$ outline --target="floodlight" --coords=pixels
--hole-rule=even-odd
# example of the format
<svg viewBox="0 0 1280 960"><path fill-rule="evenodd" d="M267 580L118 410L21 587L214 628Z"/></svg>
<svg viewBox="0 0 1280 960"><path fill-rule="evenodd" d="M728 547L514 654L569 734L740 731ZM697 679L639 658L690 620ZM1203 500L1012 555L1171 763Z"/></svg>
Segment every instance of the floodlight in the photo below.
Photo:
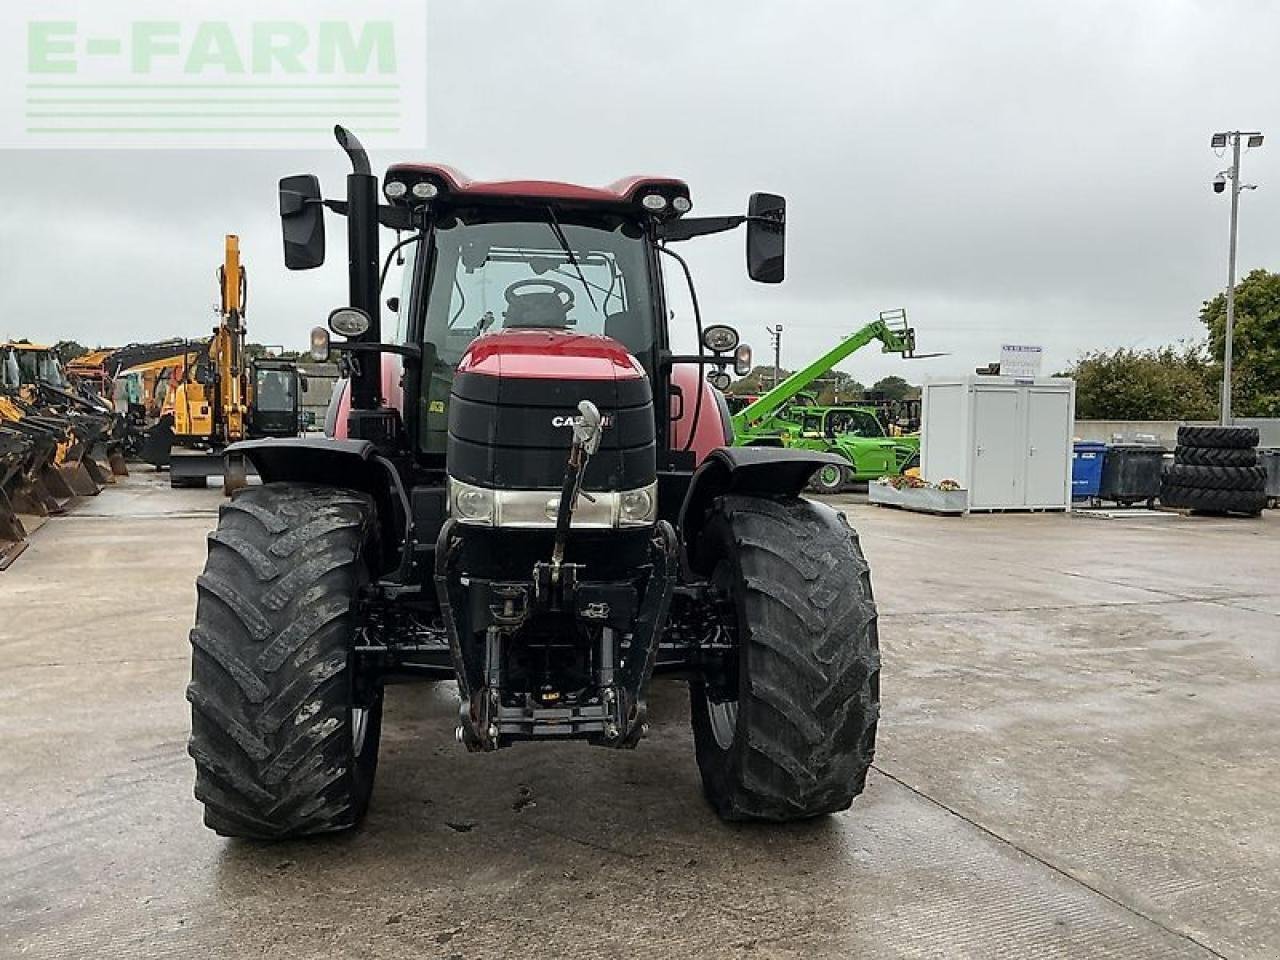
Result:
<svg viewBox="0 0 1280 960"><path fill-rule="evenodd" d="M1214 149L1221 149L1226 147L1227 143L1227 133L1216 133L1212 135L1211 146Z"/></svg>
<svg viewBox="0 0 1280 960"><path fill-rule="evenodd" d="M1264 141L1264 136L1261 134L1253 134L1248 137L1247 146L1251 148L1260 147Z"/></svg>

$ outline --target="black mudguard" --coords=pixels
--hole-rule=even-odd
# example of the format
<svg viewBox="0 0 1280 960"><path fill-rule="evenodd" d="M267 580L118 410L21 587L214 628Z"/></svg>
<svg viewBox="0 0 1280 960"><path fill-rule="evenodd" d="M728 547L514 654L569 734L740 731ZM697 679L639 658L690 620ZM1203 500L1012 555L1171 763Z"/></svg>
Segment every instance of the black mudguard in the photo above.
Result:
<svg viewBox="0 0 1280 960"><path fill-rule="evenodd" d="M731 494L765 496L797 496L804 490L813 474L828 462L847 467L847 461L838 455L824 452L768 447L723 447L712 451L694 473L679 514L679 534L693 568L698 569L694 548L711 504L716 498Z"/></svg>
<svg viewBox="0 0 1280 960"><path fill-rule="evenodd" d="M340 439L325 437L289 437L244 441L229 445L224 452L227 457L242 457L250 463L264 484L281 481L303 482L363 491L373 496L377 504L382 548L387 559L392 562L404 561L410 554L411 514L408 496L395 465L378 454L375 445L366 440Z"/></svg>

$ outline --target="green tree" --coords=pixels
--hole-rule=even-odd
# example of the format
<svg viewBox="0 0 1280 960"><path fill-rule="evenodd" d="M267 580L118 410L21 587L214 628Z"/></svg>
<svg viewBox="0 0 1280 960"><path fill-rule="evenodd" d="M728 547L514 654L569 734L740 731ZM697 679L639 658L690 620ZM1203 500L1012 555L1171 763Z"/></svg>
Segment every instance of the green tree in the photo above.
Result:
<svg viewBox="0 0 1280 960"><path fill-rule="evenodd" d="M760 365L754 367L749 374L735 381L726 392L732 395L758 395L767 392L774 384L774 369L772 365ZM780 372L780 378L785 379L793 372L784 368Z"/></svg>
<svg viewBox="0 0 1280 960"><path fill-rule="evenodd" d="M54 344L52 348L59 360L64 365L72 360L91 352L88 348L73 340L62 340Z"/></svg>
<svg viewBox="0 0 1280 960"><path fill-rule="evenodd" d="M1217 386L1220 369L1211 361L1203 344L1181 344L1140 351L1124 349L1086 353L1064 375L1074 378L1077 385L1076 416L1082 419L1127 420L1212 419L1217 416Z"/></svg>
<svg viewBox="0 0 1280 960"><path fill-rule="evenodd" d="M919 388L914 387L901 377L896 375L891 375L881 379L871 386L872 394L880 394L890 400L901 400L911 398L919 395Z"/></svg>
<svg viewBox="0 0 1280 960"><path fill-rule="evenodd" d="M1245 416L1280 416L1280 274L1258 269L1251 272L1236 286L1233 346L1233 414ZM1205 302L1199 317L1208 328L1211 353L1218 364L1223 361L1225 346L1226 296L1224 292Z"/></svg>
<svg viewBox="0 0 1280 960"><path fill-rule="evenodd" d="M866 387L852 375L840 370L832 370L813 384L810 390L815 391L818 404L825 405L846 404L861 401L866 391Z"/></svg>
<svg viewBox="0 0 1280 960"><path fill-rule="evenodd" d="M281 347L250 342L245 344L245 353L251 359L262 357L268 357L272 359L289 360L296 360L302 358L302 354L298 351L286 350Z"/></svg>

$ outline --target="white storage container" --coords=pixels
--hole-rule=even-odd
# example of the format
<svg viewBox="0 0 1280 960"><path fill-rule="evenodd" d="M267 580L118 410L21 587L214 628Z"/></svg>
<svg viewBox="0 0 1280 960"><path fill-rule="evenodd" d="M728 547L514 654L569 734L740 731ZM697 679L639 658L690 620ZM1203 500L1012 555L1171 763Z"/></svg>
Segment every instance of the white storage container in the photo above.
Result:
<svg viewBox="0 0 1280 960"><path fill-rule="evenodd" d="M1076 383L1068 378L1038 378L1031 380L975 375L962 378L926 382L923 387L921 457L921 474L927 481L957 480L968 492L969 510L1069 510L1071 506L1071 457Z"/></svg>

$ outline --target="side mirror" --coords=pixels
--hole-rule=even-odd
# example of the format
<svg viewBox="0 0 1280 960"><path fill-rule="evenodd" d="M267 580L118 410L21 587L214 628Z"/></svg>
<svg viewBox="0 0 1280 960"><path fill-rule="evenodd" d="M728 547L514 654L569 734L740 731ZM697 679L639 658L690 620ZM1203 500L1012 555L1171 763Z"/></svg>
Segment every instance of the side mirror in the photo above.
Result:
<svg viewBox="0 0 1280 960"><path fill-rule="evenodd" d="M315 175L295 175L279 180L279 203L283 237L285 265L289 270L305 270L321 266L325 259L324 211L319 180Z"/></svg>
<svg viewBox="0 0 1280 960"><path fill-rule="evenodd" d="M786 202L784 197L763 193L751 194L749 203L747 227L747 263L748 273L752 280L764 283L781 283L785 274L785 236Z"/></svg>

